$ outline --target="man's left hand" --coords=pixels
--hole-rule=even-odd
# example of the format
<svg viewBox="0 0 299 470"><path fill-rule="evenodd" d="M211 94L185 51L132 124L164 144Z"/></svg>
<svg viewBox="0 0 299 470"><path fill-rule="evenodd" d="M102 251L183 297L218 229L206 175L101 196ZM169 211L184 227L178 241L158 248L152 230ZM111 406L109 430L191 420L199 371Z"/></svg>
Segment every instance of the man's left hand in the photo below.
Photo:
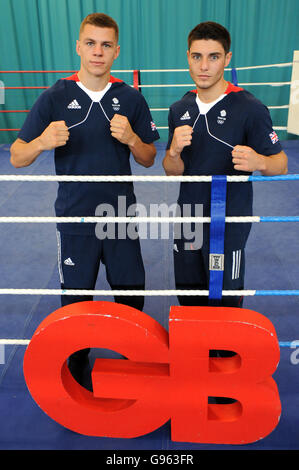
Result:
<svg viewBox="0 0 299 470"><path fill-rule="evenodd" d="M110 125L111 135L119 141L124 144L129 145L134 145L137 136L133 131L129 122L126 116L115 114L111 120Z"/></svg>
<svg viewBox="0 0 299 470"><path fill-rule="evenodd" d="M240 171L250 172L259 171L263 171L265 168L264 157L256 152L252 148L245 146L238 145L234 147L232 153L232 157L233 157L232 161L234 165L234 169Z"/></svg>

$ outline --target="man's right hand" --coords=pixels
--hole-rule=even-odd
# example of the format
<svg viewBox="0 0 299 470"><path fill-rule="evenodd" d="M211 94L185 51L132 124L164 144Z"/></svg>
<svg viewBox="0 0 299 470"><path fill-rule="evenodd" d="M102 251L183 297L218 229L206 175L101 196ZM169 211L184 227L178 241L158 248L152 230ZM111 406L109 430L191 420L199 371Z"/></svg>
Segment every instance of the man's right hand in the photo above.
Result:
<svg viewBox="0 0 299 470"><path fill-rule="evenodd" d="M67 142L69 138L69 132L67 127L65 121L52 121L49 125L39 137L39 140L43 150L51 150L57 147L64 146Z"/></svg>
<svg viewBox="0 0 299 470"><path fill-rule="evenodd" d="M191 126L186 125L175 128L172 141L170 148L170 155L172 156L176 156L180 155L185 146L187 146L191 145L193 129Z"/></svg>

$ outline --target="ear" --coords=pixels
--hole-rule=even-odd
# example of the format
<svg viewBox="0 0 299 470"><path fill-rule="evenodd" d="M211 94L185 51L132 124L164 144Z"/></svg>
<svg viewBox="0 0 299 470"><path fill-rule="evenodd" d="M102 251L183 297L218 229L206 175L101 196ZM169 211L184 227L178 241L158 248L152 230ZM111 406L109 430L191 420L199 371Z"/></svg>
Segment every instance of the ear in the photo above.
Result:
<svg viewBox="0 0 299 470"><path fill-rule="evenodd" d="M120 49L120 45L117 45L116 49L115 54L114 60L117 59L118 55L119 57Z"/></svg>
<svg viewBox="0 0 299 470"><path fill-rule="evenodd" d="M79 56L80 56L80 41L78 40L76 40L76 51Z"/></svg>
<svg viewBox="0 0 299 470"><path fill-rule="evenodd" d="M225 66L226 68L229 64L231 60L232 56L232 52L228 52L226 55L225 60Z"/></svg>
<svg viewBox="0 0 299 470"><path fill-rule="evenodd" d="M189 66L191 66L190 61L191 57L189 48L187 51L187 59Z"/></svg>

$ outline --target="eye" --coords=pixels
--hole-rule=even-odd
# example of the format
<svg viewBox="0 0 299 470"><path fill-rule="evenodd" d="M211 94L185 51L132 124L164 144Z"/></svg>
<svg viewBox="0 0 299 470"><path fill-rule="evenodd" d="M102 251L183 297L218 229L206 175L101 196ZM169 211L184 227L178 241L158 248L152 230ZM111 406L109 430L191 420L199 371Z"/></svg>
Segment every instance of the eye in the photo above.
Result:
<svg viewBox="0 0 299 470"><path fill-rule="evenodd" d="M195 54L192 56L193 60L198 61L200 60L200 55L199 54Z"/></svg>
<svg viewBox="0 0 299 470"><path fill-rule="evenodd" d="M210 57L212 61L214 61L218 60L219 56L217 55L213 55Z"/></svg>

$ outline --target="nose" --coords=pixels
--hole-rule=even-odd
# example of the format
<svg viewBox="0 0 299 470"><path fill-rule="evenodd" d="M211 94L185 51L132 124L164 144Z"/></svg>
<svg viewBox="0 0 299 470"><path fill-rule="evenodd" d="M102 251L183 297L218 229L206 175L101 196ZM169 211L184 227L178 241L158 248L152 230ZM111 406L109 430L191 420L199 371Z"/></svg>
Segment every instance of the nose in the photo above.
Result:
<svg viewBox="0 0 299 470"><path fill-rule="evenodd" d="M93 50L94 55L101 56L103 55L103 48L101 44L96 44L94 48L94 52Z"/></svg>
<svg viewBox="0 0 299 470"><path fill-rule="evenodd" d="M202 57L200 61L200 67L202 71L204 71L208 70L208 58L206 57Z"/></svg>

